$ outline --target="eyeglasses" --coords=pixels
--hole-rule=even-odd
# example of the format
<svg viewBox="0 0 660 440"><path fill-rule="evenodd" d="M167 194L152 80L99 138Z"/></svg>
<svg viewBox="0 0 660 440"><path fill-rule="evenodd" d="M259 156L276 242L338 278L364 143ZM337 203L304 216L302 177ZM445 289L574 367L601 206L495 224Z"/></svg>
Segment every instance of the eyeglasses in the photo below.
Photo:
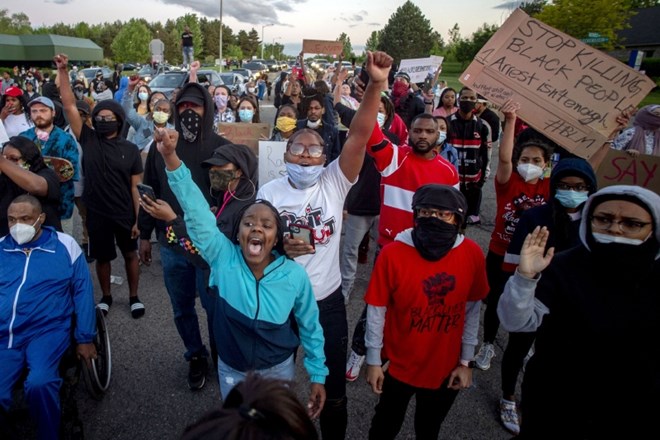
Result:
<svg viewBox="0 0 660 440"><path fill-rule="evenodd" d="M303 144L299 143L294 143L290 145L288 152L294 156L298 156L302 155L305 150L309 156L313 158L318 158L322 156L323 152L323 146L315 144L307 146Z"/></svg>
<svg viewBox="0 0 660 440"><path fill-rule="evenodd" d="M114 122L118 120L113 116L102 116L98 115L96 116L95 116L94 120L98 122Z"/></svg>
<svg viewBox="0 0 660 440"><path fill-rule="evenodd" d="M611 217L594 215L590 217L592 227L599 230L609 230L615 223L624 234L635 234L640 232L645 226L652 224L649 222L643 222L627 219L616 221Z"/></svg>
<svg viewBox="0 0 660 440"><path fill-rule="evenodd" d="M419 208L417 211L418 217L422 217L426 218L431 217L435 217L441 220L446 222L450 222L454 217L455 213L451 211L437 209L431 208Z"/></svg>
<svg viewBox="0 0 660 440"><path fill-rule="evenodd" d="M556 186L557 190L570 190L580 192L584 192L589 190L591 188L587 185L583 184L579 184L573 185L561 182L558 182Z"/></svg>

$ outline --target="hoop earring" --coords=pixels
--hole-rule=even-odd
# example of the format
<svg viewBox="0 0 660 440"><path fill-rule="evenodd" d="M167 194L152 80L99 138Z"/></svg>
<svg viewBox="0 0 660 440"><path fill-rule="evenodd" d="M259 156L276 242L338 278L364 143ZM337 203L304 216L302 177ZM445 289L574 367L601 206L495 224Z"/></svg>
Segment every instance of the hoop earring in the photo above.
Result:
<svg viewBox="0 0 660 440"><path fill-rule="evenodd" d="M231 197L238 201L246 201L256 195L256 186L254 182L250 179L248 177L248 182L252 185L253 189L253 190L252 194L247 197L243 199L236 197L234 192L230 192Z"/></svg>

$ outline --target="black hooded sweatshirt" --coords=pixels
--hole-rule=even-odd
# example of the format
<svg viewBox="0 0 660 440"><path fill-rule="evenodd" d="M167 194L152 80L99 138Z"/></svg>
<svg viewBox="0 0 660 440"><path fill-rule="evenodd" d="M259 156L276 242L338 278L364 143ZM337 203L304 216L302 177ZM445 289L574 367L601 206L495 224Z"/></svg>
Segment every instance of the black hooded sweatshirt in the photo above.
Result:
<svg viewBox="0 0 660 440"><path fill-rule="evenodd" d="M186 141L183 136L180 118L177 109L174 114L176 130L179 134L176 150L178 156L191 172L192 178L205 196L211 206L215 206L215 201L210 194L210 183L207 170L202 167L202 162L210 158L216 148L230 143L226 139L216 134L213 129L214 107L212 98L204 87L196 83L188 83L181 90L177 98L177 102L184 102L186 96L202 96L204 103L204 114L202 118L201 131L193 142ZM144 183L153 187L156 197L169 203L178 216L183 217L183 212L167 181L166 168L164 161L154 142L149 151L145 164ZM163 235L165 228L165 223L157 220L141 209L139 215L138 224L140 231L140 238L148 240L155 228L158 237L164 244Z"/></svg>
<svg viewBox="0 0 660 440"><path fill-rule="evenodd" d="M100 135L94 130L83 124L79 140L83 153L82 163L85 179L83 198L87 209L111 219L130 230L135 222L135 214L133 201L131 180L132 176L141 174L143 170L141 158L136 145L119 136L109 139ZM112 100L103 100L96 105L92 113L92 120L104 109L112 111L119 122L118 132L121 133L125 120L125 114L119 103Z"/></svg>

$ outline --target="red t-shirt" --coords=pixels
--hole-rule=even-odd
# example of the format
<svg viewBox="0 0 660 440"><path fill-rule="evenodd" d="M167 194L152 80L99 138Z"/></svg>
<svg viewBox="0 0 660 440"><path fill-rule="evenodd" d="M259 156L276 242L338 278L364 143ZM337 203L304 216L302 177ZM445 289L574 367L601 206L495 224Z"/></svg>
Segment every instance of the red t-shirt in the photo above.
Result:
<svg viewBox="0 0 660 440"><path fill-rule="evenodd" d="M366 304L387 307L385 322L382 357L390 360L389 372L394 378L411 386L437 390L458 364L460 359L466 302L484 299L489 290L485 269L485 259L482 249L473 241L464 237L464 241L438 261L434 262L423 259L414 247L397 240L383 248L376 262L365 297Z"/></svg>
<svg viewBox="0 0 660 440"><path fill-rule="evenodd" d="M420 187L428 183L444 184L458 188L459 182L459 177L455 167L438 154L431 159L426 159L415 154L410 146L397 146L385 139L380 129L376 126L367 145L367 151L374 159L376 167L381 174L381 202L378 244L383 246L391 242L399 232L413 226L412 197L415 191ZM382 142L386 142L385 146L381 148Z"/></svg>
<svg viewBox="0 0 660 440"><path fill-rule="evenodd" d="M496 202L496 214L495 225L489 245L489 250L498 255L504 256L506 252L522 212L528 209L545 204L550 199L550 179L546 178L538 180L535 184L526 183L518 173L514 171L506 184L499 184L495 178Z"/></svg>

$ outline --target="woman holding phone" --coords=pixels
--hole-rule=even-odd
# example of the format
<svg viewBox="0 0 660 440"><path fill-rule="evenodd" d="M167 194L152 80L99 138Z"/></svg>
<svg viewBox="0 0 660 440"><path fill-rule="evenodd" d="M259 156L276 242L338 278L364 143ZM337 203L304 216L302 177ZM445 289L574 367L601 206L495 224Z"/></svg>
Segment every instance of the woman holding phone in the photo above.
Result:
<svg viewBox="0 0 660 440"><path fill-rule="evenodd" d="M308 405L310 416L317 417L325 403L325 378L328 373L325 363L323 332L318 320L319 314L309 279L303 267L285 256L283 249L284 227L276 209L268 202L259 200L245 208L238 217L231 240L218 230L215 218L201 192L191 179L190 172L176 154L177 131L159 129L156 133L157 146L165 161L169 184L185 214L185 222L191 238L210 267L210 287L218 289L213 324L217 345L221 396L226 397L234 385L244 379L249 371L256 371L265 376L288 380L294 379L295 366L293 356L300 342L305 350L304 364L311 378L311 391ZM141 205L148 213L158 208L158 202L142 196ZM294 318L299 328L299 338L291 327Z"/></svg>

